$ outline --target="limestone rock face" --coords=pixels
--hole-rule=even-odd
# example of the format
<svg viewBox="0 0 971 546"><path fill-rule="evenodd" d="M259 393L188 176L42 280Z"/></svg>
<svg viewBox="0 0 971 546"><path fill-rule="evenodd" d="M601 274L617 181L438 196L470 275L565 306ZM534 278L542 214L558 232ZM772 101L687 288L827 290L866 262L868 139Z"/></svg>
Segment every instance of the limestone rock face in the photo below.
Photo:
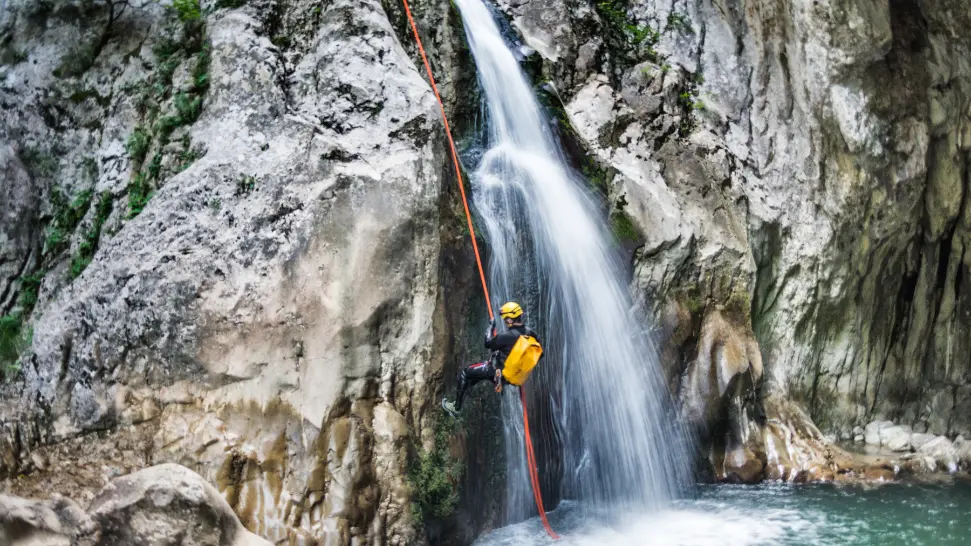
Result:
<svg viewBox="0 0 971 546"><path fill-rule="evenodd" d="M555 82L567 120L602 174L610 218L629 218L636 227L632 290L657 323L674 389L687 393L688 414L697 416L696 348L705 335L709 310L736 307L746 310L731 325L742 338L752 331L764 372L764 388L754 381L733 398L756 415L765 395L785 398L801 406L827 436L854 438L853 427L888 419L922 433L953 436L970 431L968 364L969 294L967 290L969 226L963 160L971 132L971 72L964 61L971 47L965 28L971 12L958 2L773 2L731 7L701 1L639 2L620 15L592 2L522 0L502 5L527 44L535 44L537 72ZM730 417L713 434L735 436L747 423ZM635 47L623 27L656 31ZM713 415L719 415L725 400L709 396ZM902 432L889 447L910 450ZM879 436L865 435L866 442L880 444ZM766 423L777 418L766 409Z"/></svg>
<svg viewBox="0 0 971 546"><path fill-rule="evenodd" d="M0 130L0 311L20 313L33 340L19 356L19 372L0 391L0 475L2 490L21 495L45 495L52 486L85 502L114 477L158 463L180 462L213 483L248 529L277 543L412 543L423 540L412 519L407 470L408 450L428 442L432 406L446 359L449 329L436 315L445 304L439 277L443 245L455 217L438 106L379 1L292 2L203 3L202 19L181 21L174 10L155 4L110 13L104 3L8 1L1 7ZM97 515L107 527L126 510L124 503L156 502L164 492L135 499L122 492L102 499ZM37 301L24 303L24 276L41 276ZM419 15L437 10L440 4L416 1ZM453 60L442 42L432 58ZM212 543L232 543L224 531ZM146 538L155 530L126 530Z"/></svg>

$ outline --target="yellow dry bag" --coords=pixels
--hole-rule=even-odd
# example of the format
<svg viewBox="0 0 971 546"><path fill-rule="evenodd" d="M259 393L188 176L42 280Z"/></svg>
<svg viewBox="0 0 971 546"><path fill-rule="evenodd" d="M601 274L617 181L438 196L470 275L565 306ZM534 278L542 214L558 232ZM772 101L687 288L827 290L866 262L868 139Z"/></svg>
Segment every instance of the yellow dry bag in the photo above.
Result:
<svg viewBox="0 0 971 546"><path fill-rule="evenodd" d="M521 386L526 380L541 358L543 351L542 346L533 336L521 335L511 350L504 364L502 374L506 381L514 385Z"/></svg>

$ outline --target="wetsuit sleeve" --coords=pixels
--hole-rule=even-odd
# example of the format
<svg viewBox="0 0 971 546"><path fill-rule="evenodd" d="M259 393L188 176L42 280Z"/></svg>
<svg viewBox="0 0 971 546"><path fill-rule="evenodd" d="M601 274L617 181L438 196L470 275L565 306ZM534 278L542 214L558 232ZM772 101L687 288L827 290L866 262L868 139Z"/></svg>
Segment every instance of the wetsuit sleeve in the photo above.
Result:
<svg viewBox="0 0 971 546"><path fill-rule="evenodd" d="M512 347L519 338L519 334L514 332L505 332L486 340L485 347L493 351L497 351Z"/></svg>

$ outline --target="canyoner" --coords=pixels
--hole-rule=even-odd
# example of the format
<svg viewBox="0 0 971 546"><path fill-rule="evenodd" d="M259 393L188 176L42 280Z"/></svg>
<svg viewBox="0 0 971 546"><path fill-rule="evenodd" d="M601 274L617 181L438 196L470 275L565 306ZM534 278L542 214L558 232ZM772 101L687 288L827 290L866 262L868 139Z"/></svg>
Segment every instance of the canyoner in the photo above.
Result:
<svg viewBox="0 0 971 546"><path fill-rule="evenodd" d="M483 380L492 380L496 393L501 393L504 384L511 384L521 388L543 355L543 350L535 331L523 325L523 309L517 302L506 302L499 311L508 331L497 334L495 319L491 320L485 335L485 347L492 351L490 358L485 361L469 365L460 370L457 381L456 402L451 402L443 397L442 408L453 417L457 417L467 390Z"/></svg>

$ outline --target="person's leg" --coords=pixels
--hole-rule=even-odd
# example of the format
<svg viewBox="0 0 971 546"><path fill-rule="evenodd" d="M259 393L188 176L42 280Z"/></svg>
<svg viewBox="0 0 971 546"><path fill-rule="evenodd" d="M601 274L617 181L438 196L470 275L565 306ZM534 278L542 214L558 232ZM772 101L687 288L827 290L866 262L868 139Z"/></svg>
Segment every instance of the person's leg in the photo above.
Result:
<svg viewBox="0 0 971 546"><path fill-rule="evenodd" d="M456 409L460 411L465 394L470 387L483 380L492 380L495 372L493 367L489 361L469 365L460 372L458 380L458 387L456 405Z"/></svg>

